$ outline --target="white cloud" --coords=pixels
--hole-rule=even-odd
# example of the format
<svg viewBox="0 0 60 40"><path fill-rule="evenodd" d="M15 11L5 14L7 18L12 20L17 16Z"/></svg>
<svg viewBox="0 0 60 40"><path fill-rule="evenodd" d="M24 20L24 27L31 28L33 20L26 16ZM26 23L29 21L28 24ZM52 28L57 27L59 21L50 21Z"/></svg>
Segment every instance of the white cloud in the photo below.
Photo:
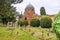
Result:
<svg viewBox="0 0 60 40"><path fill-rule="evenodd" d="M35 12L38 14L40 14L40 9L43 5L45 7L47 14L56 14L59 10L60 12L60 0L23 0L23 2L19 4L13 5L16 7L17 11L19 11L20 13L20 11L24 12L25 7L30 3L35 7Z"/></svg>

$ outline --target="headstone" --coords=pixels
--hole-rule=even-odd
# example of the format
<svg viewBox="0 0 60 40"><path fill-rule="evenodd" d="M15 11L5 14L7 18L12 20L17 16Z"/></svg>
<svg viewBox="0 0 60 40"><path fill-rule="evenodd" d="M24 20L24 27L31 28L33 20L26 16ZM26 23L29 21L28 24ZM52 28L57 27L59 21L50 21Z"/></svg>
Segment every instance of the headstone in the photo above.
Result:
<svg viewBox="0 0 60 40"><path fill-rule="evenodd" d="M7 28L10 29L12 28L12 22L8 22L7 24Z"/></svg>

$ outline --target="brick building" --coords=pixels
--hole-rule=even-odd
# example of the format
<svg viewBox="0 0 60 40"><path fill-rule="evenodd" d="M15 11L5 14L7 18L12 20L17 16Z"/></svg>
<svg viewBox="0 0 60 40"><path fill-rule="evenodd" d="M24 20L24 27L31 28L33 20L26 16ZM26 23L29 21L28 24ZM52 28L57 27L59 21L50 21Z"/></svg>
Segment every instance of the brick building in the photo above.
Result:
<svg viewBox="0 0 60 40"><path fill-rule="evenodd" d="M33 6L30 4L28 4L25 9L24 14L22 18L24 20L28 20L28 24L30 25L30 23L31 19L35 17L40 18L42 17L40 16L35 13L35 9L34 6ZM54 17L54 15L48 15L52 20Z"/></svg>
<svg viewBox="0 0 60 40"><path fill-rule="evenodd" d="M28 24L30 25L30 22L33 17L35 17L36 13L35 15L35 10L34 6L33 6L30 4L28 4L25 9L25 11L23 16L23 20L28 20Z"/></svg>

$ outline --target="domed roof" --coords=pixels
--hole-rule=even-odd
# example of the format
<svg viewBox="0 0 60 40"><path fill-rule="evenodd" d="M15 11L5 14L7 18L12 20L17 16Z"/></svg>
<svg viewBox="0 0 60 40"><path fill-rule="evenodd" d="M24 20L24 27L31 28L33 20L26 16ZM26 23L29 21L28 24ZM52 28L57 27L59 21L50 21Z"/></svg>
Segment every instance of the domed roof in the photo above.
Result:
<svg viewBox="0 0 60 40"><path fill-rule="evenodd" d="M29 3L26 7L26 9L34 9L34 7L30 4Z"/></svg>

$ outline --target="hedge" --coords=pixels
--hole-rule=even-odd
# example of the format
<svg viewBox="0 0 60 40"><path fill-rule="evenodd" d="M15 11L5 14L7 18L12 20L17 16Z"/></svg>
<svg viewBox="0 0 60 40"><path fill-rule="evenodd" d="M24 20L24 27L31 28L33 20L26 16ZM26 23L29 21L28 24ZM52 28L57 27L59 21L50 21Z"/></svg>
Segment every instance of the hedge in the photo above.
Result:
<svg viewBox="0 0 60 40"><path fill-rule="evenodd" d="M40 20L40 26L43 28L48 28L52 27L52 19L48 16L42 16Z"/></svg>
<svg viewBox="0 0 60 40"><path fill-rule="evenodd" d="M31 20L31 24L30 25L34 27L36 27L40 26L40 20L38 18L34 18Z"/></svg>

